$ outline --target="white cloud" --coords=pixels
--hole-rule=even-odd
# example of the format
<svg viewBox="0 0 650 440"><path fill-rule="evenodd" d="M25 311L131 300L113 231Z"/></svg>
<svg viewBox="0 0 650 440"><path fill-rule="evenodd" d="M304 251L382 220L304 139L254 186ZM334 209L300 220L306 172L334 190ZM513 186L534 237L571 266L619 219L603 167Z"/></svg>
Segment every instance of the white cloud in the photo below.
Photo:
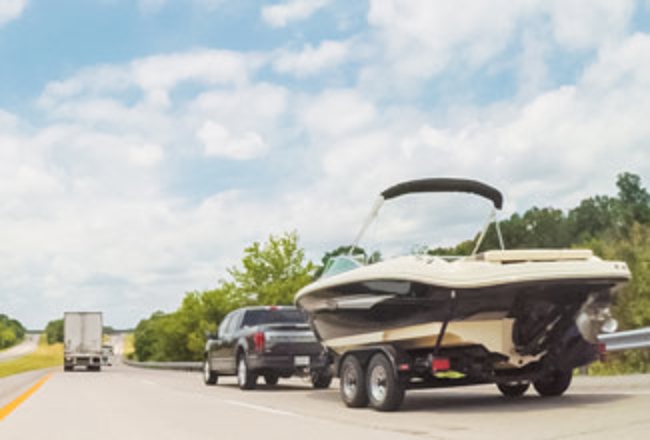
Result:
<svg viewBox="0 0 650 440"><path fill-rule="evenodd" d="M7 23L20 17L24 10L27 5L28 1L26 0L0 0L0 27Z"/></svg>
<svg viewBox="0 0 650 440"><path fill-rule="evenodd" d="M268 24L273 27L279 28L287 26L291 22L304 20L308 18L316 12L326 6L330 0L290 0L286 2L263 7L261 13L263 20Z"/></svg>
<svg viewBox="0 0 650 440"><path fill-rule="evenodd" d="M138 167L149 168L158 164L164 157L164 150L159 145L151 144L144 144L132 147L129 152L128 155L130 163Z"/></svg>
<svg viewBox="0 0 650 440"><path fill-rule="evenodd" d="M594 1L586 0L556 0L552 3L550 14L552 19L554 36L558 43L573 49L593 48L611 40L623 37L634 12L636 0L624 0L612 2L605 0Z"/></svg>
<svg viewBox="0 0 650 440"><path fill-rule="evenodd" d="M211 118L239 132L256 130L265 133L271 132L277 129L281 123L280 119L286 113L289 106L289 91L283 87L266 83L259 83L249 86L232 89L208 90L198 95L188 106L188 111L192 119L196 120L198 125Z"/></svg>
<svg viewBox="0 0 650 440"><path fill-rule="evenodd" d="M350 49L348 44L344 42L330 41L322 41L319 46L315 48L308 44L303 47L302 51L298 52L280 51L273 62L274 69L278 72L291 74L299 77L303 77L320 73L325 70L330 70L335 68L344 62L349 56Z"/></svg>
<svg viewBox="0 0 650 440"><path fill-rule="evenodd" d="M347 134L362 129L372 123L376 112L374 105L354 90L329 90L316 97L312 97L310 101L300 113L300 118L305 127L317 136L323 135L336 136Z"/></svg>
<svg viewBox="0 0 650 440"><path fill-rule="evenodd" d="M18 117L13 114L6 111L0 109L0 128L6 130L15 128L18 124Z"/></svg>
<svg viewBox="0 0 650 440"><path fill-rule="evenodd" d="M375 66L366 68L365 77L377 81L394 79L400 81L419 80L428 78L454 66L476 69L504 52L510 43L519 36L518 30L535 29L544 29L546 22L550 22L554 44L568 50L597 48L607 42L615 41L625 36L634 8L635 0L613 2L606 0L557 0L553 1L537 0L516 1L502 0L463 0L455 2L422 0L403 2L395 0L371 0L368 21L375 31L375 37L383 49L377 51L378 60Z"/></svg>
<svg viewBox="0 0 650 440"><path fill-rule="evenodd" d="M267 153L268 147L260 135L255 132L246 132L239 135L231 133L224 126L212 121L207 121L202 127L197 134L198 139L203 143L206 156L221 157L238 160L247 160L257 158Z"/></svg>
<svg viewBox="0 0 650 440"><path fill-rule="evenodd" d="M143 92L148 102L153 106L165 107L170 104L169 93L180 84L190 82L206 85L241 85L247 82L251 73L260 66L263 60L255 54L249 55L231 51L206 49L195 51L152 56L135 60L128 64L103 66L87 69L66 80L49 83L39 101L44 105L51 105L61 100L87 94L95 95L103 93L122 94L134 88Z"/></svg>

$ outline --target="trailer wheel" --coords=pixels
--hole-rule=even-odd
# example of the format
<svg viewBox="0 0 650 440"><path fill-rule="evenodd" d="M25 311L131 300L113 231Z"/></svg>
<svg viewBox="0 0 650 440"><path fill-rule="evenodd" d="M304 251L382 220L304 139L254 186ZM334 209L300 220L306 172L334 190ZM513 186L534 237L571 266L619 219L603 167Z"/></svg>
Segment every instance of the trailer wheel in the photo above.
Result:
<svg viewBox="0 0 650 440"><path fill-rule="evenodd" d="M555 370L533 383L535 389L541 396L546 397L560 396L567 390L571 383L572 379L572 371L561 371Z"/></svg>
<svg viewBox="0 0 650 440"><path fill-rule="evenodd" d="M348 407L355 408L361 408L368 406L368 396L366 390L366 384L364 370L358 358L354 355L350 354L343 360L340 371L340 392L342 400Z"/></svg>
<svg viewBox="0 0 650 440"><path fill-rule="evenodd" d="M371 359L367 373L367 389L370 405L375 409L381 411L393 411L398 409L401 405L404 398L405 388L403 384L399 379L392 362L382 353L377 353Z"/></svg>
<svg viewBox="0 0 650 440"><path fill-rule="evenodd" d="M497 386L500 392L506 397L512 398L521 397L529 389L530 383L528 382L521 382L519 383L515 382L510 383L498 383Z"/></svg>

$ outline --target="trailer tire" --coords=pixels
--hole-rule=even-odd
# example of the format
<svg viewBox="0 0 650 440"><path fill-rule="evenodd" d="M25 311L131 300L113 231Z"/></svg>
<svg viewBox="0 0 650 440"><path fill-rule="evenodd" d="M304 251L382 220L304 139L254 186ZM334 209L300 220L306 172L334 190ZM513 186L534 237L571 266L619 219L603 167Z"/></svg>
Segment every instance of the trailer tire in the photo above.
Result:
<svg viewBox="0 0 650 440"><path fill-rule="evenodd" d="M340 372L340 392L341 398L346 405L351 408L362 408L368 406L368 395L366 391L366 382L364 369L360 361L353 353L345 357L341 365Z"/></svg>
<svg viewBox="0 0 650 440"><path fill-rule="evenodd" d="M375 409L381 411L394 411L400 408L403 401L405 392L404 384L400 381L393 363L382 353L377 353L371 359L368 367L366 379L367 379L366 386L370 405Z"/></svg>
<svg viewBox="0 0 650 440"><path fill-rule="evenodd" d="M512 383L498 383L497 386L502 395L509 398L515 398L523 396L530 387L530 383L526 382L520 383L514 382Z"/></svg>
<svg viewBox="0 0 650 440"><path fill-rule="evenodd" d="M572 379L572 371L562 371L556 370L549 373L545 376L539 379L533 383L534 387L540 396L545 397L553 397L562 395L570 386Z"/></svg>

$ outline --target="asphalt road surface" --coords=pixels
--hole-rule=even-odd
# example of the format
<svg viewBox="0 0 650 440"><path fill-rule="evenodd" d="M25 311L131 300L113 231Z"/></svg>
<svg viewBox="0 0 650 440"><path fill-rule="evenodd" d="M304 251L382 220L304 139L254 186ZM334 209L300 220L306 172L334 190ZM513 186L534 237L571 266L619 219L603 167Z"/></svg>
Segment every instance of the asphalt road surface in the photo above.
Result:
<svg viewBox="0 0 650 440"><path fill-rule="evenodd" d="M32 352L36 349L39 341L40 335L33 335L29 334L31 335L26 335L25 340L19 344L6 350L0 352L0 362L11 359L23 356Z"/></svg>
<svg viewBox="0 0 650 440"><path fill-rule="evenodd" d="M92 438L97 440L186 439L336 439L470 439L481 438L520 439L647 439L650 431L650 375L613 378L578 377L565 397L543 399L530 392L522 398L512 400L501 397L494 386L479 386L445 390L412 391L408 393L402 411L395 413L380 413L367 409L354 410L346 408L340 403L336 381L330 390L317 391L301 380L288 380L275 387L260 386L258 390L245 392L238 389L234 378L221 378L220 385L213 387L204 386L199 373L156 371L126 367L119 364L97 373L56 371L45 384L0 422L0 440L31 440L39 438L68 440ZM25 377L0 380L0 402L8 402L46 373L31 373ZM24 388L16 389L21 382Z"/></svg>

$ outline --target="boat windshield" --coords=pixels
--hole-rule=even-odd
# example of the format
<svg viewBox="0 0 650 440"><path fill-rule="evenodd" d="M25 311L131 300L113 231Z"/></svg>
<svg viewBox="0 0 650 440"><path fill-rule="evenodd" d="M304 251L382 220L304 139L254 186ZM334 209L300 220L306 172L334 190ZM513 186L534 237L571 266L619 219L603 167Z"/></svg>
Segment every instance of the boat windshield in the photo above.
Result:
<svg viewBox="0 0 650 440"><path fill-rule="evenodd" d="M325 268L323 272L322 278L324 278L335 275L355 269L363 266L363 262L352 256L346 255L348 256L339 256L333 257L328 260Z"/></svg>

